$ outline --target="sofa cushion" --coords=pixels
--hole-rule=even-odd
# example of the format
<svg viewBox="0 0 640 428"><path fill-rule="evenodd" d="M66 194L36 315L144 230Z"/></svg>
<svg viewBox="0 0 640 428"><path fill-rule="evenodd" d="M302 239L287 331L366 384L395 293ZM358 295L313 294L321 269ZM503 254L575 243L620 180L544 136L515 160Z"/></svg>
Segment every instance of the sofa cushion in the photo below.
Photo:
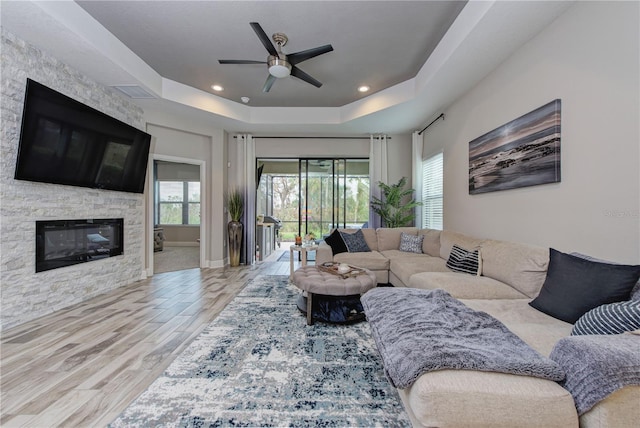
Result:
<svg viewBox="0 0 640 428"><path fill-rule="evenodd" d="M454 297L460 299L527 299L526 295L503 283L488 277L468 275L454 272L420 272L412 275L406 283L410 287L424 289L433 289L440 288L446 290Z"/></svg>
<svg viewBox="0 0 640 428"><path fill-rule="evenodd" d="M529 345L543 355L548 356L557 342L561 339L570 335L573 325L556 319L537 310L528 305L529 299L461 299L462 302L473 309L486 312L500 321Z"/></svg>
<svg viewBox="0 0 640 428"><path fill-rule="evenodd" d="M602 305L589 311L579 318L572 331L571 335L601 335L618 334L629 331L633 331L640 328L640 301L629 300L629 301Z"/></svg>
<svg viewBox="0 0 640 428"><path fill-rule="evenodd" d="M359 229L354 233L340 232L343 240L347 248L348 252L354 253L355 252L369 252L371 251L367 244L361 229Z"/></svg>
<svg viewBox="0 0 640 428"><path fill-rule="evenodd" d="M590 410L580 416L580 427L587 428L616 427L632 427L637 425L637 421L640 420L640 406L637 405L640 403L640 385L635 386L627 386L612 393L606 398L598 403Z"/></svg>
<svg viewBox="0 0 640 428"><path fill-rule="evenodd" d="M618 265L590 261L582 258L562 253L554 249L550 249L550 260L547 275L539 296L530 303L531 306L554 317L567 322L574 323L586 312L600 305L627 300L640 275L640 266Z"/></svg>
<svg viewBox="0 0 640 428"><path fill-rule="evenodd" d="M440 235L440 243L441 243L439 256L445 260L447 260L454 244L467 249L474 249L480 247L485 240L468 236L461 233L451 231L443 230Z"/></svg>
<svg viewBox="0 0 640 428"><path fill-rule="evenodd" d="M422 247L424 235L411 235L401 231L401 238L400 243L399 250L403 252L422 254Z"/></svg>
<svg viewBox="0 0 640 428"><path fill-rule="evenodd" d="M426 255L420 255L414 254L414 256L396 257L390 258L390 268L395 275L401 280L403 284L408 285L411 276L417 273L428 272L448 272L449 270L446 266L446 262L442 259L438 257L433 257ZM394 251L400 252L398 250L389 250L383 253L388 257L387 253ZM400 253L404 255L408 253Z"/></svg>
<svg viewBox="0 0 640 428"><path fill-rule="evenodd" d="M324 240L331 248L333 255L349 251L348 250L340 232L336 229L328 236Z"/></svg>
<svg viewBox="0 0 640 428"><path fill-rule="evenodd" d="M379 228L376 230L378 243L378 251L381 251L393 249L399 249L400 245L401 233L403 232L412 235L417 235L418 228L412 227L400 227L398 228Z"/></svg>
<svg viewBox="0 0 640 428"><path fill-rule="evenodd" d="M334 261L340 263L346 263L355 266L373 270L388 270L390 262L388 258L383 256L378 252L375 251L371 252L343 253L334 255Z"/></svg>
<svg viewBox="0 0 640 428"><path fill-rule="evenodd" d="M480 249L470 250L465 249L455 244L454 244L452 248L448 259L446 265L448 268L455 272L465 273L475 275L480 275L482 266L481 262Z"/></svg>
<svg viewBox="0 0 640 428"><path fill-rule="evenodd" d="M489 427L496 428L529 427L578 427L578 418L571 395L558 384L552 381L526 376L468 370L441 370L424 374L409 388L399 391L402 400L409 409L414 426L433 427Z"/></svg>
<svg viewBox="0 0 640 428"><path fill-rule="evenodd" d="M405 252L398 249L392 250L386 250L380 252L383 256L391 260L400 259L410 259L433 258L433 257L420 253L421 254L415 253Z"/></svg>
<svg viewBox="0 0 640 428"><path fill-rule="evenodd" d="M496 240L486 240L482 245L482 274L503 282L513 287L533 299L538 295L545 279L549 260L549 249L545 248Z"/></svg>
<svg viewBox="0 0 640 428"><path fill-rule="evenodd" d="M440 239L441 231L434 229L421 229L418 231L418 235L424 235L423 242L422 252L431 256L440 257Z"/></svg>

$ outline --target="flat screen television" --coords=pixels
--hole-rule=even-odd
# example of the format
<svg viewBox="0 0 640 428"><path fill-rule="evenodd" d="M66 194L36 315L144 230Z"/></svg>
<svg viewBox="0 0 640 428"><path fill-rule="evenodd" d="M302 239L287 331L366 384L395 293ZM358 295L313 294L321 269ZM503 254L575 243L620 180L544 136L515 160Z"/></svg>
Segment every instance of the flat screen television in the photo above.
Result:
<svg viewBox="0 0 640 428"><path fill-rule="evenodd" d="M150 145L150 135L28 78L15 174L14 179L138 193L143 193Z"/></svg>

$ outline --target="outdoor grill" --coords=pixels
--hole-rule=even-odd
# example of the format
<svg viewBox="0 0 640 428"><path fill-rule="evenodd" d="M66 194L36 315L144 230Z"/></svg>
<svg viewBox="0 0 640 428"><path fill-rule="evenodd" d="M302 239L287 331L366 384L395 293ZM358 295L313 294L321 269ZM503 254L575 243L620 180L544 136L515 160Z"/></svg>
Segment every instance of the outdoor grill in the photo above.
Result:
<svg viewBox="0 0 640 428"><path fill-rule="evenodd" d="M279 231L282 226L282 221L272 216L266 215L264 217L263 223L270 223L274 224L275 235L275 239L279 248L280 248L281 242L279 234Z"/></svg>

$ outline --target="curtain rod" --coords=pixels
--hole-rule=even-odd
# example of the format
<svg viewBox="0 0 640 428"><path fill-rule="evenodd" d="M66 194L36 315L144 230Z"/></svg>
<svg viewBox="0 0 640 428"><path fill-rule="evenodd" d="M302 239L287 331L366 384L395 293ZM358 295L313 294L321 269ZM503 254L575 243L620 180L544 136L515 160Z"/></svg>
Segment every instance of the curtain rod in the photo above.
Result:
<svg viewBox="0 0 640 428"><path fill-rule="evenodd" d="M444 120L445 115L443 114L445 113L441 113L439 116L426 126L420 131L419 130L418 135L420 135L427 129L432 125L438 120L442 118Z"/></svg>
<svg viewBox="0 0 640 428"><path fill-rule="evenodd" d="M341 137L319 136L313 137L315 136L251 136L255 139L262 138L287 139L366 139L370 139L370 136L364 137L355 137L351 136ZM387 140L393 139L391 137L387 137ZM235 134L232 138L238 138Z"/></svg>

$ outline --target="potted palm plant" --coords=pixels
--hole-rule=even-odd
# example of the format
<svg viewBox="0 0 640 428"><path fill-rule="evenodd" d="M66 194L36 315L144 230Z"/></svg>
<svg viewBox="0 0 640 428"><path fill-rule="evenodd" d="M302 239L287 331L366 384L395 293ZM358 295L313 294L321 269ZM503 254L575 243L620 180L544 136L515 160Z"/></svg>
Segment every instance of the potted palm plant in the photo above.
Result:
<svg viewBox="0 0 640 428"><path fill-rule="evenodd" d="M234 267L240 265L240 259L243 235L243 225L241 221L244 211L244 202L242 194L239 189L232 189L227 195L226 199L228 212L231 220L228 224L228 232L229 250L230 266Z"/></svg>
<svg viewBox="0 0 640 428"><path fill-rule="evenodd" d="M404 189L406 182L406 177L402 177L396 184L388 185L382 182L378 182L378 185L382 191L383 195L383 200L373 196L370 205L374 212L380 215L384 226L390 228L401 227L410 224L415 218L415 213L414 208L423 204L412 198L414 189Z"/></svg>

